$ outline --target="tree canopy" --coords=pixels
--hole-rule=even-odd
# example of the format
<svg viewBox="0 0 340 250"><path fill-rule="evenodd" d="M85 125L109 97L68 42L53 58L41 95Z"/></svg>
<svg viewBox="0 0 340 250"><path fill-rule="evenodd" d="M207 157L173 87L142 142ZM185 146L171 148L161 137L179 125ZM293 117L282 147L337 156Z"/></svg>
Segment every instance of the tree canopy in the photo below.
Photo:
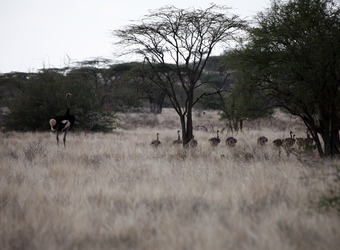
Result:
<svg viewBox="0 0 340 250"><path fill-rule="evenodd" d="M196 90L205 84L200 80L208 59L211 55L214 48L219 44L226 46L237 37L238 37L245 23L238 16L228 13L228 8L224 6L219 6L212 4L208 9L180 9L173 6L169 6L156 10L152 11L147 15L137 24L132 24L122 29L114 31L114 35L119 38L118 45L123 45L123 53L131 53L140 55L149 68L153 69L154 75L150 80L157 86L164 91L180 118L184 145L188 144L193 135L192 114L192 109L201 97L220 91L223 85L222 82L219 89L212 89L211 92L204 92L199 96L195 96Z"/></svg>
<svg viewBox="0 0 340 250"><path fill-rule="evenodd" d="M284 108L292 114L300 117L312 133L313 137L317 144L320 155L330 155L339 154L339 137L338 132L339 128L340 68L339 60L340 52L340 17L339 2L332 0L292 0L288 1L273 1L271 7L264 12L258 13L256 25L249 28L249 39L240 50L235 53L235 64L243 81L268 99L271 105ZM319 140L318 133L322 138L324 143L323 148Z"/></svg>

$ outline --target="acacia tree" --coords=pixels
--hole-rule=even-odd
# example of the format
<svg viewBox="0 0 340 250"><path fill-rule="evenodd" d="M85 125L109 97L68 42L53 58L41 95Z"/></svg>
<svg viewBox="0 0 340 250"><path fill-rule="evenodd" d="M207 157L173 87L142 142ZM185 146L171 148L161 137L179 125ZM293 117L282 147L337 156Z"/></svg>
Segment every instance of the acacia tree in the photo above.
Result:
<svg viewBox="0 0 340 250"><path fill-rule="evenodd" d="M192 139L193 132L192 109L201 97L210 95L214 92L209 92L201 93L199 96L195 95L196 90L204 84L200 79L209 57L216 46L223 43L227 46L238 36L245 23L236 15L232 15L227 12L228 8L224 6L219 6L212 4L208 9L180 9L173 6L168 6L152 11L141 20L140 24L132 24L122 29L114 31L114 35L119 38L118 45L123 45L125 49L124 53L134 53L141 56L144 61L154 72L153 76L150 80L164 91L179 116L181 124L183 143L185 145ZM221 88L213 91L218 92Z"/></svg>
<svg viewBox="0 0 340 250"><path fill-rule="evenodd" d="M282 107L292 114L300 117L310 131L316 143L320 156L333 156L339 153L339 139L340 89L340 7L336 0L292 0L283 2L279 0L274 0L270 8L265 12L259 13L257 17L257 25L249 30L249 41L241 51L237 52L234 59L244 81L259 91L260 94L270 98L271 102L278 107ZM318 133L322 139L323 145L319 139Z"/></svg>

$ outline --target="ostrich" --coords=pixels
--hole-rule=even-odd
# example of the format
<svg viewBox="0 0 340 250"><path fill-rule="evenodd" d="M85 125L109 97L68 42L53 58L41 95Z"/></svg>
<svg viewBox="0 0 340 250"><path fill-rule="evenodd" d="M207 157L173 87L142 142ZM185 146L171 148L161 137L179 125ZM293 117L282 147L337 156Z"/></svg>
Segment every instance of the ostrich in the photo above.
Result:
<svg viewBox="0 0 340 250"><path fill-rule="evenodd" d="M260 136L257 140L257 144L261 146L264 146L268 141L268 139L264 136Z"/></svg>
<svg viewBox="0 0 340 250"><path fill-rule="evenodd" d="M290 131L290 136L289 138L285 138L283 141L283 146L287 149L292 148L295 143L296 139L295 141L295 133L294 135L292 131Z"/></svg>
<svg viewBox="0 0 340 250"><path fill-rule="evenodd" d="M219 137L219 132L221 131L217 130L217 137L210 138L209 141L212 147L213 146L217 146L220 142L221 141Z"/></svg>
<svg viewBox="0 0 340 250"><path fill-rule="evenodd" d="M283 144L283 140L281 139L275 139L273 142L274 146L278 149L278 153L280 157L281 155L281 147Z"/></svg>
<svg viewBox="0 0 340 250"><path fill-rule="evenodd" d="M65 149L66 147L66 136L68 132L73 126L75 122L75 116L70 114L70 103L69 99L71 95L71 93L67 93L66 95L67 105L67 110L65 114L63 115L59 115L52 118L49 122L52 131L56 131L56 138L58 146L59 146L59 133L65 132L64 133L63 141Z"/></svg>
<svg viewBox="0 0 340 250"><path fill-rule="evenodd" d="M285 150L288 157L289 157L290 153L294 152L293 151L293 149L292 149L294 145L296 140L295 137L295 133L294 135L292 131L290 131L290 136L289 138L285 138L283 141L283 146Z"/></svg>
<svg viewBox="0 0 340 250"><path fill-rule="evenodd" d="M152 141L151 144L152 146L157 147L161 144L160 140L159 139L159 133L156 134L157 138L157 139Z"/></svg>
<svg viewBox="0 0 340 250"><path fill-rule="evenodd" d="M226 145L230 147L235 147L237 142L237 141L238 140L233 137L228 137L226 140Z"/></svg>
<svg viewBox="0 0 340 250"><path fill-rule="evenodd" d="M196 148L198 144L197 140L194 139L194 135L193 135L191 140L189 142L189 146L193 148Z"/></svg>
<svg viewBox="0 0 340 250"><path fill-rule="evenodd" d="M301 138L303 137L296 138L296 144L297 144L299 149L302 150L308 150L313 148L313 144L314 142L313 138L310 137L309 130L307 130L306 135L307 133L307 138Z"/></svg>
<svg viewBox="0 0 340 250"><path fill-rule="evenodd" d="M273 142L273 143L276 148L280 148L283 144L283 140L281 139L275 139Z"/></svg>
<svg viewBox="0 0 340 250"><path fill-rule="evenodd" d="M298 147L299 151L300 150L304 149L306 144L305 143L305 138L299 137L297 138L296 139L296 143Z"/></svg>
<svg viewBox="0 0 340 250"><path fill-rule="evenodd" d="M178 137L178 139L173 141L173 145L178 145L182 144L182 141L180 137L180 130L177 131Z"/></svg>

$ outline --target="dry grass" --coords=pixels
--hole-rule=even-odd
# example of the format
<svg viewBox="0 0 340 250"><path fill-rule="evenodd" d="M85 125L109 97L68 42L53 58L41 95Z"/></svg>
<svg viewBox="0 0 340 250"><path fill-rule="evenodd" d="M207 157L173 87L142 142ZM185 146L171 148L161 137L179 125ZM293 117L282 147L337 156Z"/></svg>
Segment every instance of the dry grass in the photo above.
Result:
<svg viewBox="0 0 340 250"><path fill-rule="evenodd" d="M113 134L85 134L69 133L68 138L68 148L57 147L53 133L16 133L0 134L0 239L1 249L328 249L338 249L340 242L340 218L336 205L322 206L320 201L340 186L333 174L339 174L340 162L335 160L322 161L315 155L279 155L270 145L260 149L256 144L257 136L265 134L271 141L288 132L269 128L253 129L234 135L239 141L235 148L229 150L224 143L224 139L229 133L222 134L222 144L213 150L207 140L215 134L212 130L223 126L212 113L210 118L197 114L197 122L207 125L212 124L208 132L198 131L194 132L199 144L197 150L185 150L171 146L171 142L177 137L176 117L165 112L163 116L149 118L157 128L148 127L118 131ZM161 146L157 149L150 147L151 140L155 139L156 132L160 133ZM253 154L254 159L245 159L245 152ZM125 123L133 116L121 118ZM296 125L288 124L289 129ZM168 121L172 121L174 125L169 125Z"/></svg>

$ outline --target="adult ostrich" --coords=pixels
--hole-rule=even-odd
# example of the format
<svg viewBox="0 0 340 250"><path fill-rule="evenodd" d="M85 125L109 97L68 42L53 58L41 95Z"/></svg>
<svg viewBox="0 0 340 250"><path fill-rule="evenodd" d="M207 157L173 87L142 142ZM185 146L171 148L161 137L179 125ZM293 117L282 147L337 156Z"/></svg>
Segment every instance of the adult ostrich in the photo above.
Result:
<svg viewBox="0 0 340 250"><path fill-rule="evenodd" d="M70 103L69 99L71 95L71 93L67 93L66 95L67 105L67 110L65 114L66 115L59 115L54 117L49 121L51 128L52 131L56 131L57 135L56 136L58 147L59 145L59 133L65 132L64 133L63 141L65 149L66 147L66 136L68 132L73 126L75 122L75 116L71 114L70 113Z"/></svg>

